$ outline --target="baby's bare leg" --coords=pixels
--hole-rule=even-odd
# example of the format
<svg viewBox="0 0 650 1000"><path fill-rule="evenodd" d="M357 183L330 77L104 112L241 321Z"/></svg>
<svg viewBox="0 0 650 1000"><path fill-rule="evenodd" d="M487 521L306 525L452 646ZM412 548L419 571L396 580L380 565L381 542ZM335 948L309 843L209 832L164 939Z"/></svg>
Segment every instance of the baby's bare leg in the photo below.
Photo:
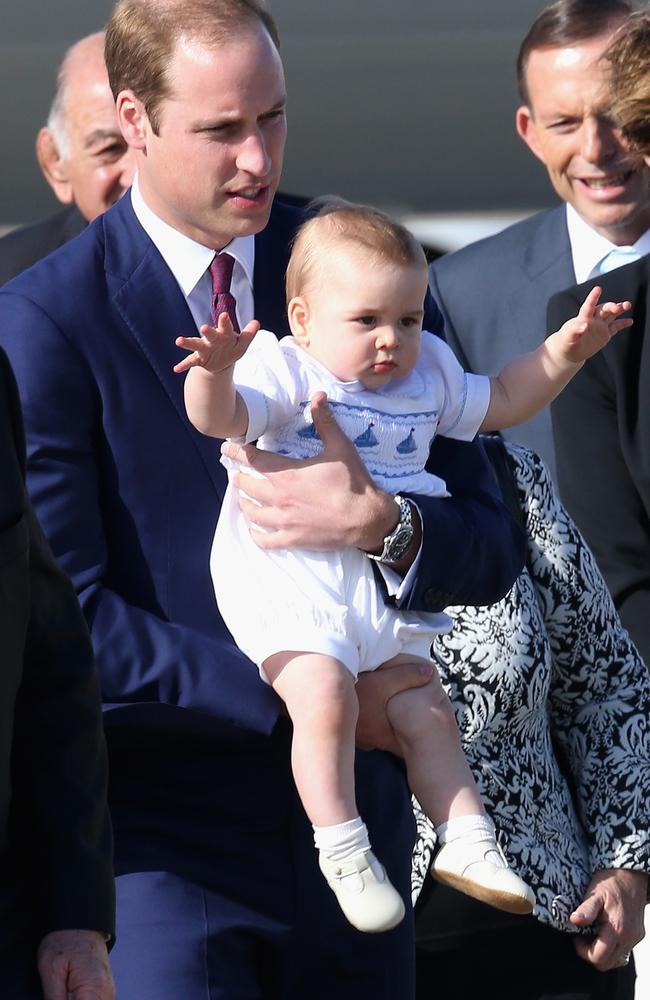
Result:
<svg viewBox="0 0 650 1000"><path fill-rule="evenodd" d="M292 768L296 785L306 812L314 828L314 840L319 852L319 865L348 920L361 931L374 932L389 930L402 920L405 912L403 901L388 879L385 869L372 853L366 827L359 816L355 799L354 776L355 733L358 714L358 703L353 676L343 664L334 658L321 654L298 652L281 652L265 660L264 669L274 688L284 700L293 723Z"/></svg>
<svg viewBox="0 0 650 1000"><path fill-rule="evenodd" d="M441 847L433 860L432 873L436 879L489 904L512 913L530 913L536 900L530 887L508 868L505 857L498 847L494 827L486 813L463 751L452 707L436 672L428 685L408 690L393 696L387 703L387 714L403 752L410 786L427 816L433 821ZM419 662L416 658L403 654L384 665L388 666L400 662Z"/></svg>
<svg viewBox="0 0 650 1000"><path fill-rule="evenodd" d="M410 787L427 816L438 826L451 819L463 816L486 815L476 784L463 751L453 709L435 671L432 680L425 686L408 690L393 696L387 704L387 715L395 732L405 760ZM401 662L419 663L418 658L402 654L382 666L389 666Z"/></svg>
<svg viewBox="0 0 650 1000"><path fill-rule="evenodd" d="M355 733L358 709L354 678L348 669L336 659L322 654L297 652L282 652L269 657L264 664L264 669L274 689L284 701L293 724L292 768L297 789L308 817L314 826L329 826L345 822L359 816L355 798L354 775Z"/></svg>

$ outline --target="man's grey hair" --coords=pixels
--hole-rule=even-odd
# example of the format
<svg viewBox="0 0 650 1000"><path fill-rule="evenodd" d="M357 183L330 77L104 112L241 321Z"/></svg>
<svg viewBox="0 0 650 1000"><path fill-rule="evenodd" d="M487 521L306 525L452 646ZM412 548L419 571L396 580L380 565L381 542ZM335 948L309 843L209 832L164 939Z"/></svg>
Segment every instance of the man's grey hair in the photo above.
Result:
<svg viewBox="0 0 650 1000"><path fill-rule="evenodd" d="M66 75L63 71L64 63L62 63L58 73L55 93L50 108L46 124L53 138L60 157L64 160L68 158L70 150L65 105Z"/></svg>
<svg viewBox="0 0 650 1000"><path fill-rule="evenodd" d="M62 159L67 159L70 153L69 136L69 119L68 92L71 74L76 72L80 61L86 61L89 57L103 59L104 31L98 31L81 38L68 48L64 55L57 72L55 89L46 124L51 133L57 148L58 152Z"/></svg>

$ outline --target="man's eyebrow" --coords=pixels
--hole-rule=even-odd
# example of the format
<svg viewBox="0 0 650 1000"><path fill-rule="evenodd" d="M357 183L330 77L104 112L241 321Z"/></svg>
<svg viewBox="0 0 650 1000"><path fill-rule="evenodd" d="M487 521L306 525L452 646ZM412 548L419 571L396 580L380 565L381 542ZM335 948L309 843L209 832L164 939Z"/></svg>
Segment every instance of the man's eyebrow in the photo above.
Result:
<svg viewBox="0 0 650 1000"><path fill-rule="evenodd" d="M223 126L236 125L244 119L236 112L232 112L224 111L211 119L194 123L191 128L192 133L197 133ZM285 93L272 105L268 107L258 115L258 119L285 108L287 103L287 97Z"/></svg>
<svg viewBox="0 0 650 1000"><path fill-rule="evenodd" d="M286 106L287 102L287 95L283 94L267 111L266 113L276 110L278 110Z"/></svg>
<svg viewBox="0 0 650 1000"><path fill-rule="evenodd" d="M95 129L87 136L84 142L84 146L88 148L99 142L109 139L122 141L122 135L118 128L114 129Z"/></svg>

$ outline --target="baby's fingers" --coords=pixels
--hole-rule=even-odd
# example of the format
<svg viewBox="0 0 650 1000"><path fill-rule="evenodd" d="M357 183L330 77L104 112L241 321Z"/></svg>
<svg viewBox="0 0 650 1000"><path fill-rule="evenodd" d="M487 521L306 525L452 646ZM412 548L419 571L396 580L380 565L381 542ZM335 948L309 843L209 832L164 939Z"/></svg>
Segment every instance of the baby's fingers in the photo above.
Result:
<svg viewBox="0 0 650 1000"><path fill-rule="evenodd" d="M600 286L595 286L587 295L579 310L578 315L579 319L587 320L591 319L595 314L596 309L602 290Z"/></svg>
<svg viewBox="0 0 650 1000"><path fill-rule="evenodd" d="M629 301L624 301L622 302L608 302L604 303L600 306L599 313L600 317L606 320L619 315L624 312L629 311L632 307L632 303Z"/></svg>
<svg viewBox="0 0 650 1000"><path fill-rule="evenodd" d="M633 320L630 318L622 318L611 321L610 320L609 327L612 336L633 325Z"/></svg>

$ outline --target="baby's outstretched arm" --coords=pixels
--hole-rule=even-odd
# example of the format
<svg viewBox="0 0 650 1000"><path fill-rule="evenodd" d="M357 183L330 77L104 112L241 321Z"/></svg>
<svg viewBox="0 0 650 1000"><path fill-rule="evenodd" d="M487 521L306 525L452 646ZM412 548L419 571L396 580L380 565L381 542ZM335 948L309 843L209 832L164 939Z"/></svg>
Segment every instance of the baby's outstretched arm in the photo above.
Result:
<svg viewBox="0 0 650 1000"><path fill-rule="evenodd" d="M234 330L228 314L223 312L219 317L217 327L201 326L199 337L178 337L175 344L191 353L172 369L178 373L188 371L184 389L186 409L189 418L195 427L204 434L216 437L244 436L248 426L248 415L247 410L233 383L233 371L235 362L244 355L259 329L259 323L253 320L237 335Z"/></svg>
<svg viewBox="0 0 650 1000"><path fill-rule="evenodd" d="M515 425L529 419L551 402L578 371L586 360L600 350L620 331L632 325L632 318L620 318L622 313L632 308L629 301L599 305L601 288L596 286L589 292L576 317L567 321L560 330L550 335L537 350L520 356L507 364L497 376L491 379L491 398L485 418L480 429L484 431L492 431Z"/></svg>

